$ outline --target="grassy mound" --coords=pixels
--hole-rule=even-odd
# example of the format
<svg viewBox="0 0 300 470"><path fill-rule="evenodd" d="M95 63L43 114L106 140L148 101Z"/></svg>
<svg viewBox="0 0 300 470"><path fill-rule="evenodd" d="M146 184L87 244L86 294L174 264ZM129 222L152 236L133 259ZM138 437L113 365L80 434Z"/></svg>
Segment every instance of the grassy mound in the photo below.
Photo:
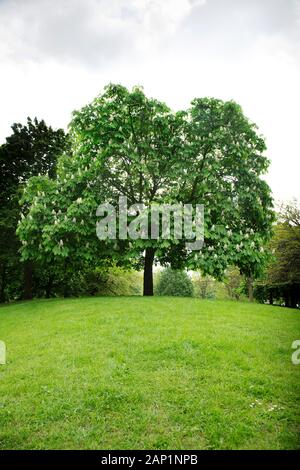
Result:
<svg viewBox="0 0 300 470"><path fill-rule="evenodd" d="M7 348L7 365L0 365L0 448L5 449L131 449L241 449L280 449L299 448L299 428L300 366L291 364L292 341L300 338L300 315L298 311L254 304L179 298L128 298L93 298L24 302L0 308L0 340L5 341Z"/></svg>

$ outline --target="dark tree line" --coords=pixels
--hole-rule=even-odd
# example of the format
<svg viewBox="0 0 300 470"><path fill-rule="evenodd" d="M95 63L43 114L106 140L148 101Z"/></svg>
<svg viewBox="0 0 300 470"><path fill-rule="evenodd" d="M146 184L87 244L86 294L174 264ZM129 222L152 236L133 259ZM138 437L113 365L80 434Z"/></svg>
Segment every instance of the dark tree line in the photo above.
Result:
<svg viewBox="0 0 300 470"><path fill-rule="evenodd" d="M24 187L29 178L41 174L47 175L51 178L55 177L57 159L66 149L68 145L67 136L62 129L54 130L42 120L27 118L26 126L18 123L12 125L12 134L6 138L6 142L0 147L0 301L2 302L16 298L23 298L28 299L32 298L34 291L38 291L40 280L46 275L41 273L40 267L34 265L32 261L21 263L20 258L20 242L16 234L16 230L20 214L20 206L19 202Z"/></svg>
<svg viewBox="0 0 300 470"><path fill-rule="evenodd" d="M267 301L271 304L276 303L284 304L285 306L294 308L300 304L300 210L296 201L282 206L278 217L278 222L275 228L274 236L270 243L270 247L273 252L274 256L267 269L263 278L257 284L255 288L255 294L258 299L262 301Z"/></svg>

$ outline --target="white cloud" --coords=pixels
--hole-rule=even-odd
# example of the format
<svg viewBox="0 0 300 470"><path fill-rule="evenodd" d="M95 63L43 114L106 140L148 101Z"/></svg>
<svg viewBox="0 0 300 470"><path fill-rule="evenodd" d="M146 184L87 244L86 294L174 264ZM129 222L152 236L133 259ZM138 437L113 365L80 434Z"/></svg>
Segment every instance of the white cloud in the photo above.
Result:
<svg viewBox="0 0 300 470"><path fill-rule="evenodd" d="M197 5L205 2L200 0L192 2L188 0L134 0L123 1L119 0L26 0L2 0L0 7L1 20L2 26L0 36L2 47L2 52L6 57L21 61L26 59L40 61L51 58L61 61L79 62L93 67L105 64L124 54L143 54L145 49L153 48L163 36L174 33L179 24L190 12Z"/></svg>
<svg viewBox="0 0 300 470"><path fill-rule="evenodd" d="M43 118L54 127L67 126L72 111L88 102L110 81L123 83L128 86L142 84L147 93L165 101L175 109L188 106L194 96L213 96L225 99L233 99L241 104L247 116L258 124L267 141L268 155L272 162L268 178L276 198L300 197L299 172L298 111L300 104L300 34L300 0L206 0L126 0L0 0L0 71L1 77L0 100L1 104L0 129L1 142L10 132L9 125L16 121L24 122L27 115Z"/></svg>

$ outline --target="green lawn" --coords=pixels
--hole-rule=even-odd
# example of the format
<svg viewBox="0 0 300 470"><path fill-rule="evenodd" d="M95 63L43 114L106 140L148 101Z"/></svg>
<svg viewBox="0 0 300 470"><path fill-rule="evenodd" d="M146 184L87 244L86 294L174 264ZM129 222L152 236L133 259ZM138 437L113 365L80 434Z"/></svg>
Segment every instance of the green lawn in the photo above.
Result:
<svg viewBox="0 0 300 470"><path fill-rule="evenodd" d="M224 301L204 301L196 299L127 297L123 298L93 298L23 302L0 308L0 339L6 342L8 352L7 365L0 365L0 449L142 449L294 449L300 447L299 429L300 367L291 363L291 343L300 337L300 312L283 308Z"/></svg>

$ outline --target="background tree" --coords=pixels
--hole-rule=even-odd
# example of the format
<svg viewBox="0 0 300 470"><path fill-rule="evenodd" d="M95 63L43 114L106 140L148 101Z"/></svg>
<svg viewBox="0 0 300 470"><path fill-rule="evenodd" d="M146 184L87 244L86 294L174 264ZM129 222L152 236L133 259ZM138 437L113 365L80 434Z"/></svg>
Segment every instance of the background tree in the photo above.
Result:
<svg viewBox="0 0 300 470"><path fill-rule="evenodd" d="M244 277L241 275L239 269L236 267L232 266L227 269L224 281L225 287L230 298L237 300L239 300L241 295L243 292Z"/></svg>
<svg viewBox="0 0 300 470"><path fill-rule="evenodd" d="M216 281L212 277L208 275L204 276L200 273L198 272L194 274L192 279L194 288L194 295L203 299L208 298L214 298L216 294Z"/></svg>
<svg viewBox="0 0 300 470"><path fill-rule="evenodd" d="M116 267L111 267L105 270L98 268L88 271L84 274L81 287L84 294L107 296L124 296L141 295L142 291L142 280L141 273Z"/></svg>
<svg viewBox="0 0 300 470"><path fill-rule="evenodd" d="M158 278L155 287L155 294L163 296L178 296L189 297L193 296L193 284L190 278L186 272L178 270L174 270L170 268L167 268L158 274Z"/></svg>
<svg viewBox="0 0 300 470"><path fill-rule="evenodd" d="M274 259L270 263L263 279L258 282L256 286L256 297L263 301L268 300L271 304L276 300L280 302L283 301L286 307L296 307L300 300L300 208L295 200L289 203L281 205L280 211L278 215L278 222L275 228L275 232L270 244L270 248L274 254Z"/></svg>
<svg viewBox="0 0 300 470"><path fill-rule="evenodd" d="M260 177L268 168L268 161L263 154L265 147L264 141L257 133L256 127L247 120L237 103L205 98L193 100L190 110L173 113L164 103L146 97L141 89L135 87L131 92L120 85L110 85L91 104L74 113L70 128L72 151L59 159L56 180L52 181L45 177L36 178L29 182L24 196L28 209L25 217L19 224L18 233L22 241L23 259L65 259L67 265L87 263L108 259L115 263L144 269L144 295L153 295L153 282L152 265L156 262L178 268L201 269L202 273L221 278L228 264L239 266L243 273L254 276L262 266L265 255L259 248L269 239L273 216L270 189ZM117 205L120 194L127 196L129 204L143 203L148 209L151 204L171 203L203 203L205 207L205 245L200 253L186 249L185 239L156 240L140 239L99 241L95 236L96 208L102 201Z"/></svg>
<svg viewBox="0 0 300 470"><path fill-rule="evenodd" d="M16 124L12 126L13 133L0 148L0 257L1 285L0 292L2 301L21 295L22 275L20 271L24 271L23 287L23 296L29 299L32 295L32 262L28 261L21 265L19 252L20 246L19 240L16 236L17 223L20 216L19 200L24 186L29 178L34 175L45 174L51 178L55 177L57 157L66 149L67 143L65 134L62 129L54 130L46 125L44 121L32 120L28 117L26 125Z"/></svg>

